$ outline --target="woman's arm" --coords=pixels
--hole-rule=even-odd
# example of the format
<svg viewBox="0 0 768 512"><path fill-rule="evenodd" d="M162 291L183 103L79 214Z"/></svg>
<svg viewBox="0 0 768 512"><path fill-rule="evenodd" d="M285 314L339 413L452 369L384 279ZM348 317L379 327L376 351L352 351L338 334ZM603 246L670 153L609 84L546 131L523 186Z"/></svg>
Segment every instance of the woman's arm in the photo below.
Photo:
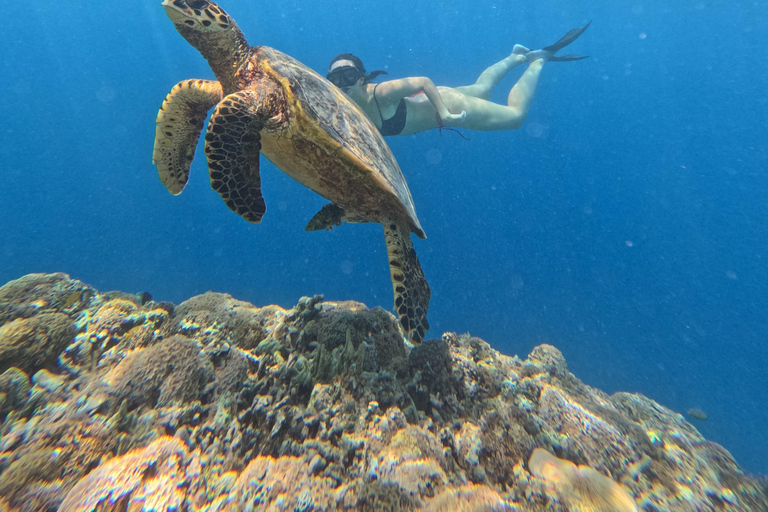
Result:
<svg viewBox="0 0 768 512"><path fill-rule="evenodd" d="M455 114L450 113L444 103L439 91L431 80L425 77L412 77L380 83L376 89L376 97L381 101L393 104L398 102L402 99L423 91L428 99L436 110L441 121L456 121L462 119L466 116L466 112Z"/></svg>

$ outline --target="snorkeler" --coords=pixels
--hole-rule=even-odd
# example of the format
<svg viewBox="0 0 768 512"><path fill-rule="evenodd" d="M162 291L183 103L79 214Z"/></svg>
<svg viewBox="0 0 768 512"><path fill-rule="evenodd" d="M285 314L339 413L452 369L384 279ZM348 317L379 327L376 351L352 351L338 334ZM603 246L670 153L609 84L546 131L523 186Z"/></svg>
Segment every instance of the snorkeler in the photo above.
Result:
<svg viewBox="0 0 768 512"><path fill-rule="evenodd" d="M386 71L374 71L368 74L359 58L349 53L339 55L332 60L326 78L344 91L366 114L385 136L406 135L444 127L459 127L475 130L510 130L519 128L523 123L529 111L542 68L547 61L571 61L583 59L588 56L571 55L555 56L556 52L576 40L590 25L591 21L584 26L571 30L553 45L537 50L532 50L517 44L509 56L486 69L473 85L457 87L435 86L428 77L411 77L374 84L369 82ZM509 71L525 61L528 67L509 93L506 106L489 101L491 91Z"/></svg>

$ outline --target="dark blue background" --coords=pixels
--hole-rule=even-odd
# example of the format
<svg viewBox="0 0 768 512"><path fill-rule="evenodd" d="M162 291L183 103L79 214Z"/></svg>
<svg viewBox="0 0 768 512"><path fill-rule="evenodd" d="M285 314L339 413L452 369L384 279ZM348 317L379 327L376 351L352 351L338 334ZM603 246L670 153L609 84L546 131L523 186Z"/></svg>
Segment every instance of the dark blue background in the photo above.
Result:
<svg viewBox="0 0 768 512"><path fill-rule="evenodd" d="M433 291L430 315L433 337L447 330L479 335L504 353L525 355L538 342L558 345L576 376L607 391L638 391L678 411L699 406L711 419L696 425L706 437L724 445L748 471L765 473L768 374L766 234L768 187L768 99L765 54L768 7L765 2L687 2L686 8L642 0L616 7L613 2L531 2L512 5L507 2L265 2L230 0L224 4L253 44L273 45L323 72L333 55L351 50L371 69L387 68L392 77L427 75L440 85L467 85L518 42L535 48L550 44L571 28L593 19L593 26L568 50L593 56L584 62L547 64L527 124L515 132L444 134L433 132L389 140L410 186L428 240L414 242ZM190 184L180 197L171 197L162 186L151 163L155 115L165 95L180 79L213 77L204 59L176 33L157 0L132 3L51 2L33 0L2 30L0 238L0 283L30 272L64 271L103 290L149 291L157 298L178 302L211 288L257 304L294 305L300 296L323 292L329 299L352 299L391 308L392 298L381 227L349 224L328 233L304 233L303 226L325 202L265 162L261 172L268 211L261 225L250 225L228 210L210 186L201 148L193 165ZM492 97L502 103L519 73L513 71Z"/></svg>

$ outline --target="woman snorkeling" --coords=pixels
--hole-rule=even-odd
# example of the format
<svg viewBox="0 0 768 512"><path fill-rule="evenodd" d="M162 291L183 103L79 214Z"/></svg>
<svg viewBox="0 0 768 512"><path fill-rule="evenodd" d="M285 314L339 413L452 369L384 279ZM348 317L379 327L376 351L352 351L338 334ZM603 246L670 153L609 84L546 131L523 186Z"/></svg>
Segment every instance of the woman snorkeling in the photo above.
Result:
<svg viewBox="0 0 768 512"><path fill-rule="evenodd" d="M444 127L459 127L475 130L510 130L519 128L523 123L529 111L542 68L547 61L570 61L583 59L588 57L575 55L555 56L556 52L576 40L589 26L590 22L583 27L571 30L556 43L539 50L532 50L516 44L509 56L486 69L473 85L457 87L435 86L428 77L412 77L372 84L371 80L387 72L378 70L367 74L362 62L359 58L349 53L339 55L332 60L326 78L344 91L366 114L385 136L406 135ZM489 101L491 91L509 71L524 62L530 65L510 91L506 106Z"/></svg>

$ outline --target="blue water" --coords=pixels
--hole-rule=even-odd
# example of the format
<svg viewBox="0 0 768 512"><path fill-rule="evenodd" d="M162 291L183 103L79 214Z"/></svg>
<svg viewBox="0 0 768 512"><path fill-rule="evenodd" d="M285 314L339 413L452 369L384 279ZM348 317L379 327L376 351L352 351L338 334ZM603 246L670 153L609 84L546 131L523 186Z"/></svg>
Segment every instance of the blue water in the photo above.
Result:
<svg viewBox="0 0 768 512"><path fill-rule="evenodd" d="M275 46L323 72L334 55L351 50L371 69L387 69L392 77L427 75L440 85L471 84L485 67L508 55L516 42L535 48L552 43L566 31L593 19L593 25L568 51L592 55L587 61L546 64L531 113L522 129L511 132L453 134L432 132L388 140L409 183L427 240L414 242L433 292L429 318L434 338L444 331L472 332L505 353L524 355L542 341L559 346L577 377L607 391L638 391L681 413L694 406L708 413L709 421L695 423L704 436L725 446L745 469L766 474L768 407L768 256L765 243L768 232L768 71L765 65L768 25L768 2L661 2L553 2L327 2L227 0L224 4L252 43ZM256 304L294 305L300 296L316 294L391 308L392 294L380 225L345 225L332 232L304 233L304 224L326 202L262 160L263 191L269 209L261 225L250 225L228 210L209 184L202 147L193 165L190 184L178 198L169 195L151 164L155 113L169 89L183 78L213 78L203 58L177 34L157 0L136 2L58 2L32 0L0 33L2 125L0 207L0 283L30 272L64 271L102 290L150 291L156 299L179 301L207 290L223 291ZM520 67L499 86L492 99L503 103Z"/></svg>

